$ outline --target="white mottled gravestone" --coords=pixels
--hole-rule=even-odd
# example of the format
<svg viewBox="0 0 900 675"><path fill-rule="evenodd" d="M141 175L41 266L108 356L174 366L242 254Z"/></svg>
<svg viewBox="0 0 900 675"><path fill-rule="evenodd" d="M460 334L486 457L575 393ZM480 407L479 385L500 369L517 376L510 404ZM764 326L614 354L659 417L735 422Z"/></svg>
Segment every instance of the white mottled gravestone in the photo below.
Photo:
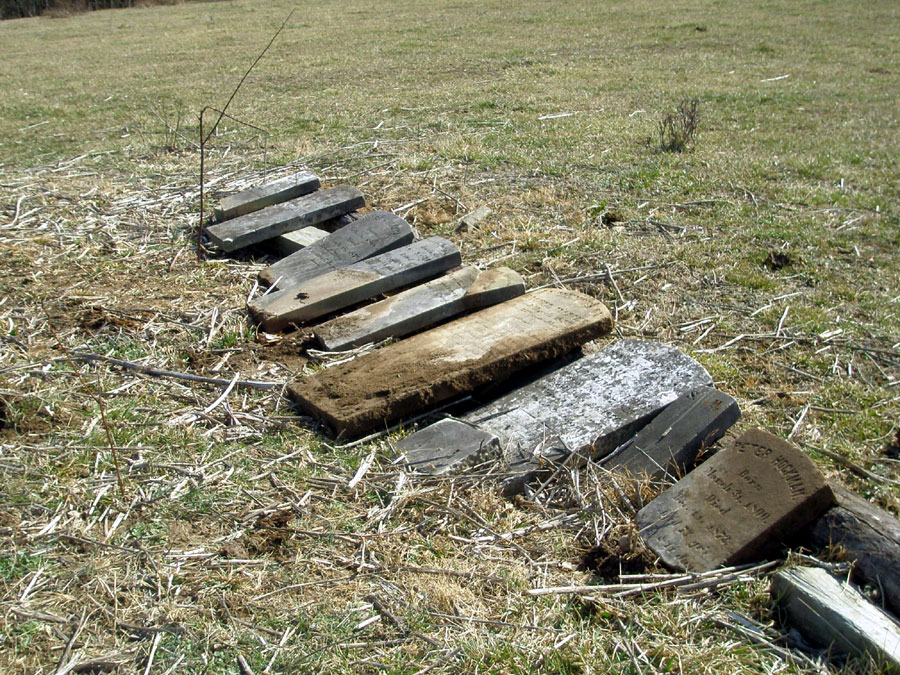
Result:
<svg viewBox="0 0 900 675"><path fill-rule="evenodd" d="M699 386L712 384L712 379L700 364L675 348L664 344L627 339L617 341L597 352L580 359L465 415L462 419L500 437L504 444L512 481L506 487L507 492L518 490L549 461L557 463L575 451L586 457L604 457L631 437L655 415L682 394Z"/></svg>
<svg viewBox="0 0 900 675"><path fill-rule="evenodd" d="M401 337L466 311L480 309L512 298L524 293L524 282L518 273L503 267L480 271L473 266L462 267L432 281L412 288L379 302L371 304L322 324L315 329L315 336L323 348L334 351L342 350L392 337Z"/></svg>
<svg viewBox="0 0 900 675"><path fill-rule="evenodd" d="M371 298L381 293L412 284L440 273L461 264L459 249L447 240L440 237L433 237L314 277L298 284L260 297L249 303L250 312L265 330L270 332L284 329L293 324L305 323Z"/></svg>
<svg viewBox="0 0 900 675"><path fill-rule="evenodd" d="M320 187L320 180L316 175L308 171L301 171L268 183L250 188L222 199L218 206L214 209L217 219L224 220L254 212L271 205L290 200L313 192Z"/></svg>

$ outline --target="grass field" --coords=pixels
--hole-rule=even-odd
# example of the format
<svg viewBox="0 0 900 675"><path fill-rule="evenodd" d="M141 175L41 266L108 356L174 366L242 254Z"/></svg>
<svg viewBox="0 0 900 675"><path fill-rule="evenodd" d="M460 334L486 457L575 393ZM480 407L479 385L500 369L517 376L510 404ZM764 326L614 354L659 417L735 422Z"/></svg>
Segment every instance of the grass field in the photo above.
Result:
<svg viewBox="0 0 900 675"><path fill-rule="evenodd" d="M221 106L294 5L235 0L0 22L0 458L0 671L5 672L371 672L815 672L817 665L788 650L769 604L765 572L713 590L660 591L624 598L526 595L529 588L586 583L597 578L578 564L599 543L626 541L638 496L607 495L590 474L560 477L542 501L504 501L485 478L429 483L407 481L391 462L390 443L404 431L350 448L329 443L293 414L277 390L236 389L214 408L223 386L145 377L104 362L69 361L66 355L86 352L205 377L283 382L318 365L300 354L300 338L258 338L244 310L261 258L195 260L192 249L198 209L197 119L202 106ZM373 207L401 210L420 235L443 234L459 244L467 262L512 266L533 286L560 284L602 298L617 315L616 335L672 342L702 362L745 411L739 429L762 425L803 447L826 474L897 514L900 502L898 462L883 453L900 418L900 5L890 0L725 2L422 2L303 2L228 109L245 124L226 119L208 150L208 178L213 199L288 165L310 167L328 182L357 184ZM657 122L683 100L698 99L701 120L696 144L683 154L660 151ZM456 233L459 215L484 203L494 211L481 229ZM643 552L638 545L618 551L625 572L640 568ZM117 449L125 493L120 495L106 426ZM375 462L357 486L347 485L370 452ZM617 565L605 566L605 582L619 582ZM849 673L878 668L851 660Z"/></svg>

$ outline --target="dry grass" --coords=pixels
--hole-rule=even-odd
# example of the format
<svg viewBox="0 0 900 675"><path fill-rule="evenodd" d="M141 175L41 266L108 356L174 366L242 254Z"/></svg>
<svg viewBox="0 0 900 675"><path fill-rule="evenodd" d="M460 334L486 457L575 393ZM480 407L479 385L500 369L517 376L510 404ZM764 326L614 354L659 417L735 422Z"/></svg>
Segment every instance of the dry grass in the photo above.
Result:
<svg viewBox="0 0 900 675"><path fill-rule="evenodd" d="M262 257L195 263L191 246L197 200L196 111L221 102L288 11L287 4L234 2L188 5L4 23L0 28L4 96L0 104L0 246L4 271L0 296L0 398L3 415L0 502L0 670L7 672L89 672L91 659L131 672L287 672L355 671L806 672L816 667L787 651L768 607L766 570L746 571L718 587L650 590L637 596L528 595L529 589L597 581L578 566L591 550L608 583L652 582L663 577L618 577L620 560L626 574L658 574L630 535L630 515L641 497L610 494L592 473L563 474L536 503L498 499L489 479L423 482L391 466L390 437L356 447L331 447L280 399L280 385L311 367L297 339L259 341L243 309ZM422 235L445 234L461 245L466 261L513 266L534 286L561 284L602 298L617 313L617 334L673 342L703 362L746 411L740 426L763 425L803 445L826 472L897 512L897 465L881 452L898 420L900 361L896 90L896 9L891 3L783 4L777 11L674 5L663 18L654 2L596 6L461 2L453 6L304 4L235 103L234 114L268 130L268 136L228 123L215 143L210 174L216 194L238 189L274 166L310 166L329 183L350 182L363 188L372 205L400 210ZM126 495L120 496L98 406L72 372L61 347L208 377L272 382L272 390L238 386L213 409L225 386L151 377L98 361L75 361L90 389L102 397L121 463ZM686 95L700 99L705 119L694 153L658 154L647 143L661 114ZM494 212L479 230L455 233L458 215L485 202ZM862 477L813 449L842 453L877 476ZM353 489L347 485L371 451L375 464Z"/></svg>

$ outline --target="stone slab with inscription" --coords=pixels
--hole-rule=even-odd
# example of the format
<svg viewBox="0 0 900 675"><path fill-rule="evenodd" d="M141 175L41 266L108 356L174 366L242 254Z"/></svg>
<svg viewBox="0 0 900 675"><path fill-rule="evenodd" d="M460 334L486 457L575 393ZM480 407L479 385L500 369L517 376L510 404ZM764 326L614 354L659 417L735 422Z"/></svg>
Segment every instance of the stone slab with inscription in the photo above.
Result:
<svg viewBox="0 0 900 675"><path fill-rule="evenodd" d="M612 330L612 318L603 303L581 293L558 289L542 289L477 312L294 382L287 389L300 408L325 422L339 435L356 436L405 418L488 384L505 380L521 370L558 357Z"/></svg>
<svg viewBox="0 0 900 675"><path fill-rule="evenodd" d="M204 230L211 242L223 250L229 252L276 237L282 234L316 224L363 207L366 203L361 191L346 185L340 185L277 204L209 226Z"/></svg>
<svg viewBox="0 0 900 675"><path fill-rule="evenodd" d="M719 452L639 511L636 522L644 542L672 569L699 572L763 559L832 505L834 497L815 465L800 449L769 433L758 429L743 433L730 448Z"/></svg>
<svg viewBox="0 0 900 675"><path fill-rule="evenodd" d="M698 454L721 438L724 434L741 416L740 408L732 397L711 387L705 386L687 392L667 406L620 451L602 461L603 468L626 473L638 479L658 480L666 476L678 479L693 468Z"/></svg>
<svg viewBox="0 0 900 675"><path fill-rule="evenodd" d="M471 467L500 457L502 453L499 439L495 436L459 420L448 418L437 422L404 438L395 445L397 452L405 456L405 463L408 468L417 472L432 475L441 475L461 472Z"/></svg>
<svg viewBox="0 0 900 675"><path fill-rule="evenodd" d="M524 294L524 283L521 276L512 270L502 267L481 271L471 266L465 266L427 283L412 288L388 298L335 318L318 326L314 333L322 348L334 351L347 349L393 337L402 337L464 312L484 308Z"/></svg>
<svg viewBox="0 0 900 675"><path fill-rule="evenodd" d="M291 175L257 186L253 187L223 198L214 210L217 219L224 220L254 212L271 205L287 201L314 192L320 188L320 180L316 175L308 171L301 171Z"/></svg>
<svg viewBox="0 0 900 675"><path fill-rule="evenodd" d="M584 459L604 457L630 438L656 414L682 394L699 386L713 384L710 375L700 364L675 348L664 344L630 339L616 341L593 354L586 356L463 416L462 419L500 437L504 444L510 479L504 490L508 493L519 491L542 468L564 459L571 453L578 452Z"/></svg>
<svg viewBox="0 0 900 675"><path fill-rule="evenodd" d="M454 244L440 237L432 237L314 277L291 287L264 295L250 302L248 306L251 313L265 331L271 332L285 329L291 325L306 323L369 299L380 294L427 279L459 265L461 261L459 250Z"/></svg>
<svg viewBox="0 0 900 675"><path fill-rule="evenodd" d="M312 278L412 243L414 237L411 227L405 220L394 214L386 211L374 211L339 229L318 241L274 263L260 272L259 277L261 281L279 288L292 287Z"/></svg>

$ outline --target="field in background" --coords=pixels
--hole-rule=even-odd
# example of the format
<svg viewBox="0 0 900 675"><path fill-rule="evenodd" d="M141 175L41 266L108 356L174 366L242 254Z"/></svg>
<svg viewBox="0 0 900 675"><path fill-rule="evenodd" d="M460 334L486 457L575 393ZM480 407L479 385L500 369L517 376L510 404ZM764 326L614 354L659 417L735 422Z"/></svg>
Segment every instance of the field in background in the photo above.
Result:
<svg viewBox="0 0 900 675"><path fill-rule="evenodd" d="M578 563L599 542L629 541L629 514L646 495L607 495L587 476L561 476L538 504L501 501L486 480L410 484L390 462L390 437L355 447L339 447L310 431L274 393L238 389L212 410L223 388L147 378L105 364L77 362L83 384L58 346L210 377L281 381L320 365L302 360L295 336L270 345L247 324L244 307L261 259L194 261L192 242L198 199L197 113L205 105L220 106L294 5L236 0L0 22L0 472L0 537L0 671L49 673L94 659L142 672L240 672L239 658L251 672L387 671L764 672L812 669L746 637L732 611L751 618L777 640L764 577L750 578L718 591L590 601L525 595L528 588L585 582ZM509 265L526 276L529 287L558 283L602 298L618 316L616 335L672 342L701 361L745 410L740 428L763 425L805 448L825 473L898 513L897 461L882 453L900 417L900 118L900 9L895 2L770 2L758 8L717 2L356 2L303 2L228 111L256 129L226 119L209 152L213 197L287 164L310 167L328 182L360 186L373 207L400 210L422 235L443 234L459 244L467 262ZM698 98L702 123L692 152L660 152L656 123L685 98ZM120 497L99 407L84 386L101 395L121 465L126 496ZM456 233L457 217L483 203L494 211L480 230ZM358 486L346 487L363 459L375 450L375 463ZM626 571L640 568L641 550L617 549ZM375 613L373 594L398 622ZM844 455L867 475L826 454ZM617 559L603 571L617 582Z"/></svg>

